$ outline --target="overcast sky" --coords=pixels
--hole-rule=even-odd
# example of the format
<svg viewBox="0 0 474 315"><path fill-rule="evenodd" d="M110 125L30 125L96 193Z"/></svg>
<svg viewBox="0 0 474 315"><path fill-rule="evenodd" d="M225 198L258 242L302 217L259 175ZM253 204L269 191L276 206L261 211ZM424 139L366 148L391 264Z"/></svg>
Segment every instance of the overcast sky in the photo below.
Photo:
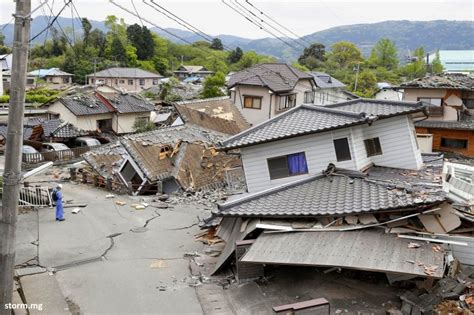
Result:
<svg viewBox="0 0 474 315"><path fill-rule="evenodd" d="M364 23L371 23L388 20L413 20L422 21L442 19L455 20L474 20L474 0L374 0L370 1L342 0L272 1L253 0L251 2L280 23L300 36L308 34L335 26ZM252 24L223 4L221 0L190 0L186 1L176 0L154 0L158 3L203 31L212 35L225 34L235 35L250 38L268 37L269 35ZM94 20L104 20L106 16L112 14L125 19L127 24L140 23L137 18L115 6L107 0L74 0L78 12L81 16ZM155 11L140 0L134 0L137 9L141 16L161 27L183 28L180 25ZM1 24L9 22L14 9L14 0L0 0ZM64 0L48 0L49 5L54 2L53 12L57 13L64 4ZM133 11L131 0L117 0L115 1ZM60 16L71 17L71 10L67 8ZM40 0L32 0L32 8L39 6ZM42 10L34 12L33 17L44 14ZM244 0L238 1L245 4Z"/></svg>

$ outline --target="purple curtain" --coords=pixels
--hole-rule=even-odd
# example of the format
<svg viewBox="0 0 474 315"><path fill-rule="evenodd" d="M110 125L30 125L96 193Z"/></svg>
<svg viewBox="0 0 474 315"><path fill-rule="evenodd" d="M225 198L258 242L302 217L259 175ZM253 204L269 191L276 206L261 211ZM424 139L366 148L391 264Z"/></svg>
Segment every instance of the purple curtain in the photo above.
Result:
<svg viewBox="0 0 474 315"><path fill-rule="evenodd" d="M302 174L307 173L308 171L307 165L304 153L295 153L297 154L292 154L287 156L289 172L289 175Z"/></svg>

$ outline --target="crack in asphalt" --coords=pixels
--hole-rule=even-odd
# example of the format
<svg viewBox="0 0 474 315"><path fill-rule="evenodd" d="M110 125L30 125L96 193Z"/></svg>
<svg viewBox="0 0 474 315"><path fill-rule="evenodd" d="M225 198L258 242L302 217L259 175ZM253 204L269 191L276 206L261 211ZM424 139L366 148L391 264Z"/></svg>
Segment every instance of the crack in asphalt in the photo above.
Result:
<svg viewBox="0 0 474 315"><path fill-rule="evenodd" d="M155 216L154 216L148 219L143 226L145 229L151 221L161 216L161 214L156 211L158 210L156 210L153 212L157 215Z"/></svg>
<svg viewBox="0 0 474 315"><path fill-rule="evenodd" d="M115 242L114 238L123 234L123 232L119 232L121 233L115 233L107 236L106 238L109 238L111 243L110 244L110 245L104 252L100 257L107 259L106 254L115 246Z"/></svg>

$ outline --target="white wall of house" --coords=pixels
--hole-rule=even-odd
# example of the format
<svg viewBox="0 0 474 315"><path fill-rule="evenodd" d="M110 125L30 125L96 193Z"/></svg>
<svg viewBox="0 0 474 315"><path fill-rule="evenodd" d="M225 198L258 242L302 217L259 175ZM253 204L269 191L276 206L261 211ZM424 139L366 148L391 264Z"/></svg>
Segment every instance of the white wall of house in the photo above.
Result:
<svg viewBox="0 0 474 315"><path fill-rule="evenodd" d="M403 97L403 93L399 91L391 89L381 89L381 90L377 92L374 96L375 99L382 100L388 100L401 101Z"/></svg>
<svg viewBox="0 0 474 315"><path fill-rule="evenodd" d="M404 91L403 100L408 101L417 101L421 98L443 98L445 103L449 106L444 106L444 113L442 117L429 117L428 120L436 120L457 121L457 109L450 107L451 106L458 106L463 102L457 95L452 95L446 98L447 90L443 89L405 89Z"/></svg>
<svg viewBox="0 0 474 315"><path fill-rule="evenodd" d="M355 170L361 170L372 162L377 165L382 166L416 170L422 167L421 153L417 148L413 124L408 116L399 116L375 122L372 126L364 125L332 131L287 139L249 147L241 149L242 160L249 192L256 192L316 174L320 174L322 170L326 169L329 163L333 163L338 167ZM305 152L308 168L308 174L293 176L271 180L268 168L267 159L300 152ZM348 137L349 146L351 153L351 161L337 162L333 140ZM379 136L383 154L376 156L368 157L363 140Z"/></svg>
<svg viewBox="0 0 474 315"><path fill-rule="evenodd" d="M325 89L317 88L315 92L315 97L314 104L319 105L326 105L338 103L342 102L347 101L347 95L346 95L342 92L341 88L329 88Z"/></svg>
<svg viewBox="0 0 474 315"><path fill-rule="evenodd" d="M113 120L113 128L115 132L120 134L123 133L130 133L134 131L133 128L136 119L139 118L143 117L148 119L149 122L150 118L150 114L152 113L128 113L126 114L114 115Z"/></svg>
<svg viewBox="0 0 474 315"><path fill-rule="evenodd" d="M50 105L48 109L51 113L58 114L60 118L67 122L71 123L78 128L87 131L93 131L97 130L97 120L108 119L112 119L112 113L108 113L92 115L78 116L75 115L70 111L60 102L56 102Z"/></svg>
<svg viewBox="0 0 474 315"><path fill-rule="evenodd" d="M131 78L115 78L101 77L97 76L96 79L97 83L104 84L113 87L117 89L122 89L128 92L134 93L139 92L145 89L158 85L159 79L157 78L147 78L143 79ZM93 75L88 77L88 82L90 85L94 85L94 79Z"/></svg>
<svg viewBox="0 0 474 315"><path fill-rule="evenodd" d="M286 111L288 109L279 110L278 105L281 96L273 94L268 88L257 86L236 85L231 92L231 99L236 107L240 110L245 118L250 124L255 125L265 121ZM284 94L296 94L296 106L300 105L304 103L304 93L312 91L312 86L310 80L300 80L292 91ZM262 97L262 101L261 109L245 108L244 105L244 96L255 96Z"/></svg>

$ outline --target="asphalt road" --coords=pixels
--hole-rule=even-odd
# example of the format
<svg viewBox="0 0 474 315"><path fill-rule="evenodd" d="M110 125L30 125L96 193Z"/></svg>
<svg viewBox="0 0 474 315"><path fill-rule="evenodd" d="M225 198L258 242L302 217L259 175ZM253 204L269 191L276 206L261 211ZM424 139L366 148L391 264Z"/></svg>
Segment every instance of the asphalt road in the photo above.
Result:
<svg viewBox="0 0 474 315"><path fill-rule="evenodd" d="M188 286L190 280L188 258L183 257L185 253L201 251L203 245L195 241L193 235L200 231L196 225L198 215L202 218L208 214L201 208L182 205L167 209L157 209L149 206L144 210L136 210L129 205L140 201L126 196L106 199L108 192L85 185L66 183L63 188L65 200L71 200L75 203L89 203L77 214L72 214L70 208L66 208L66 222L55 222L54 209L40 209L38 213L32 212L19 215L17 245L17 263L25 262L36 254L36 246L32 243L37 237L37 214L39 218L39 257L41 266L57 268L56 278L64 296L78 306L83 314L202 314L202 310L193 287ZM125 206L115 206L116 199L128 202Z"/></svg>

